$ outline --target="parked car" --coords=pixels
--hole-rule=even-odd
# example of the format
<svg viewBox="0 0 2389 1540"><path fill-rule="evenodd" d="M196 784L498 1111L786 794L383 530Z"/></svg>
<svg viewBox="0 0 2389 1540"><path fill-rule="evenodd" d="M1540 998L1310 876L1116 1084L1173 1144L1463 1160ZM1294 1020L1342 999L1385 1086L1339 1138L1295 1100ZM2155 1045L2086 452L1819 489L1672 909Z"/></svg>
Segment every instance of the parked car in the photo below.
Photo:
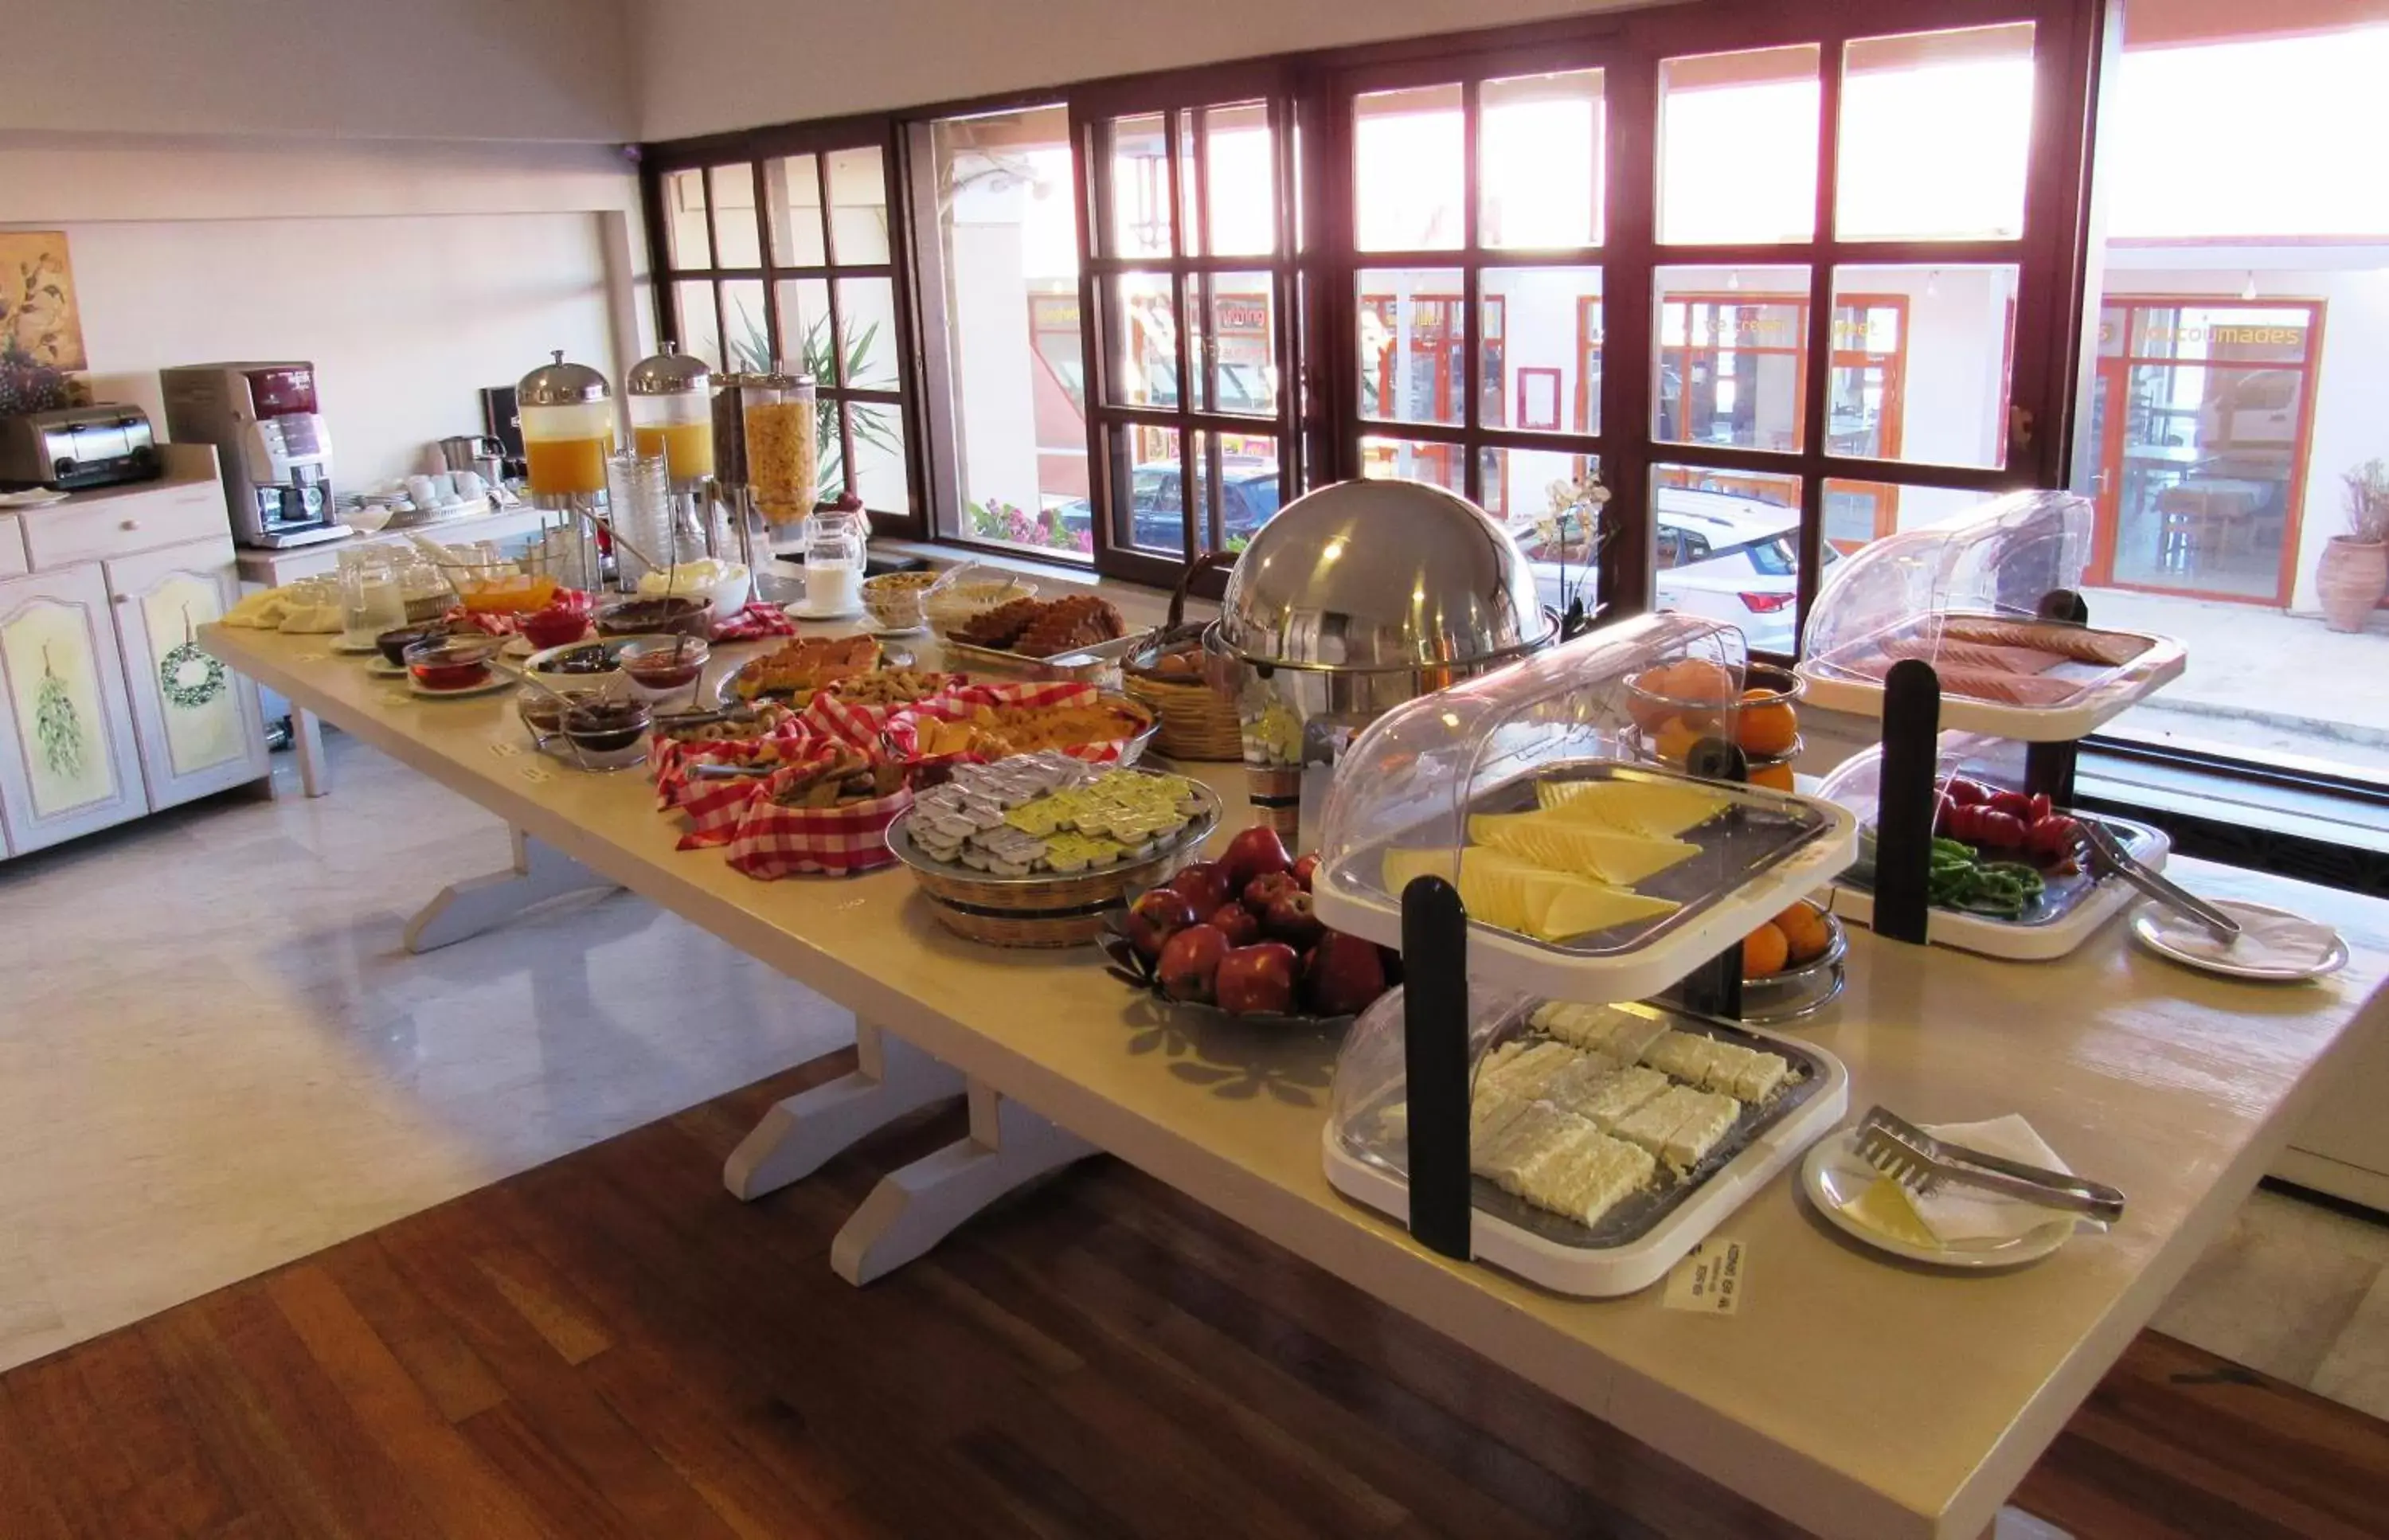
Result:
<svg viewBox="0 0 2389 1540"><path fill-rule="evenodd" d="M1798 511L1735 494L1664 487L1656 494L1656 606L1728 622L1741 628L1752 650L1789 655L1795 648ZM1559 562L1530 559L1542 602L1557 609L1565 604ZM1582 564L1572 561L1565 569L1570 587L1583 579ZM1841 557L1829 544L1822 554L1828 567Z"/></svg>
<svg viewBox="0 0 2389 1540"><path fill-rule="evenodd" d="M1182 515L1180 466L1173 461L1140 464L1131 472L1131 516L1134 543L1141 547L1172 553L1182 549ZM1277 511L1280 501L1278 469L1273 462L1229 460L1222 465L1222 536L1233 549ZM1064 528L1075 533L1089 528L1092 518L1092 501L1081 497L1061 504L1056 513Z"/></svg>

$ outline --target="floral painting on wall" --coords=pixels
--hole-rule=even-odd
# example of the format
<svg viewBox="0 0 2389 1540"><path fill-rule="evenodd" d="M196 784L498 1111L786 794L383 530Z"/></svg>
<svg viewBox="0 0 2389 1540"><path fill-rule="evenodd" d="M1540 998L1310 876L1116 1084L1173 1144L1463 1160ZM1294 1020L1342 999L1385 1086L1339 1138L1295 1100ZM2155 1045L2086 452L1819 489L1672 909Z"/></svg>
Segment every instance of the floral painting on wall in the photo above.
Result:
<svg viewBox="0 0 2389 1540"><path fill-rule="evenodd" d="M65 232L0 232L0 350L10 362L41 364L67 372L87 368Z"/></svg>

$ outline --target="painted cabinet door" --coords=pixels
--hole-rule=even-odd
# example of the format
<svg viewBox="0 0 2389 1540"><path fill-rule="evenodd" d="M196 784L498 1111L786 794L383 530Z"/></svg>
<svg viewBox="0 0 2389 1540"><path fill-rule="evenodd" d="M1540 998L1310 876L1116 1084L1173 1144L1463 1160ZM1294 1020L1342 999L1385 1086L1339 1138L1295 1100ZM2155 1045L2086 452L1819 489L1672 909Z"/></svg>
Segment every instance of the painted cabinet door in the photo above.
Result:
<svg viewBox="0 0 2389 1540"><path fill-rule="evenodd" d="M13 851L21 854L140 815L147 810L121 663L103 572L96 564L0 581L0 810Z"/></svg>
<svg viewBox="0 0 2389 1540"><path fill-rule="evenodd" d="M233 542L218 536L105 563L149 806L155 810L264 777L270 772L258 693L252 681L232 673L197 644L196 630L219 618L237 594Z"/></svg>

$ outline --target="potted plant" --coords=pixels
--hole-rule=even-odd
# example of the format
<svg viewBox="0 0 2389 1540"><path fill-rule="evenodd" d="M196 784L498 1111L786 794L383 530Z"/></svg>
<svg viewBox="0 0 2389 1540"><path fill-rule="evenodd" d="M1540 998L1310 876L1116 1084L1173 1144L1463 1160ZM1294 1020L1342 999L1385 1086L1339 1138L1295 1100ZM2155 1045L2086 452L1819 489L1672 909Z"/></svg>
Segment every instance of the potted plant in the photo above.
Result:
<svg viewBox="0 0 2389 1540"><path fill-rule="evenodd" d="M2343 477L2348 525L2347 534L2331 537L2317 566L2317 588L2327 626L2333 631L2355 633L2364 630L2372 613L2389 592L2389 462L2377 457L2345 473Z"/></svg>

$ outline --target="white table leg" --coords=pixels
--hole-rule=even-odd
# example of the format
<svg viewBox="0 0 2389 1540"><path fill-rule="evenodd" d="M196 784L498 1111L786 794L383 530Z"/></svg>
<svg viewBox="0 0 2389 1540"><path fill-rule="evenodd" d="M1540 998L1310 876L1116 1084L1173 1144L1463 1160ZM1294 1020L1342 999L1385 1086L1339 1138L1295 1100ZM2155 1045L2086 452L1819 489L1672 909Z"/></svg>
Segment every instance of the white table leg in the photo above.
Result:
<svg viewBox="0 0 2389 1540"><path fill-rule="evenodd" d="M890 1122L929 1103L965 1094L965 1082L960 1073L870 1023L857 1022L858 1070L785 1100L772 1107L727 1160L723 1178L730 1192L743 1200L752 1200L811 1174L835 1155Z"/></svg>
<svg viewBox="0 0 2389 1540"><path fill-rule="evenodd" d="M1097 1152L1096 1148L973 1078L968 1085L971 1136L884 1177L834 1239L830 1263L839 1277L859 1287L926 1254L953 1229L1000 1198L1031 1179Z"/></svg>
<svg viewBox="0 0 2389 1540"><path fill-rule="evenodd" d="M541 902L572 893L620 885L514 828L511 832L514 857L511 869L454 884L443 889L409 922L402 939L408 951L419 954L464 940L507 922Z"/></svg>
<svg viewBox="0 0 2389 1540"><path fill-rule="evenodd" d="M329 770L322 740L320 720L313 713L293 705L290 714L293 739L304 796L312 798L326 795L331 788Z"/></svg>

